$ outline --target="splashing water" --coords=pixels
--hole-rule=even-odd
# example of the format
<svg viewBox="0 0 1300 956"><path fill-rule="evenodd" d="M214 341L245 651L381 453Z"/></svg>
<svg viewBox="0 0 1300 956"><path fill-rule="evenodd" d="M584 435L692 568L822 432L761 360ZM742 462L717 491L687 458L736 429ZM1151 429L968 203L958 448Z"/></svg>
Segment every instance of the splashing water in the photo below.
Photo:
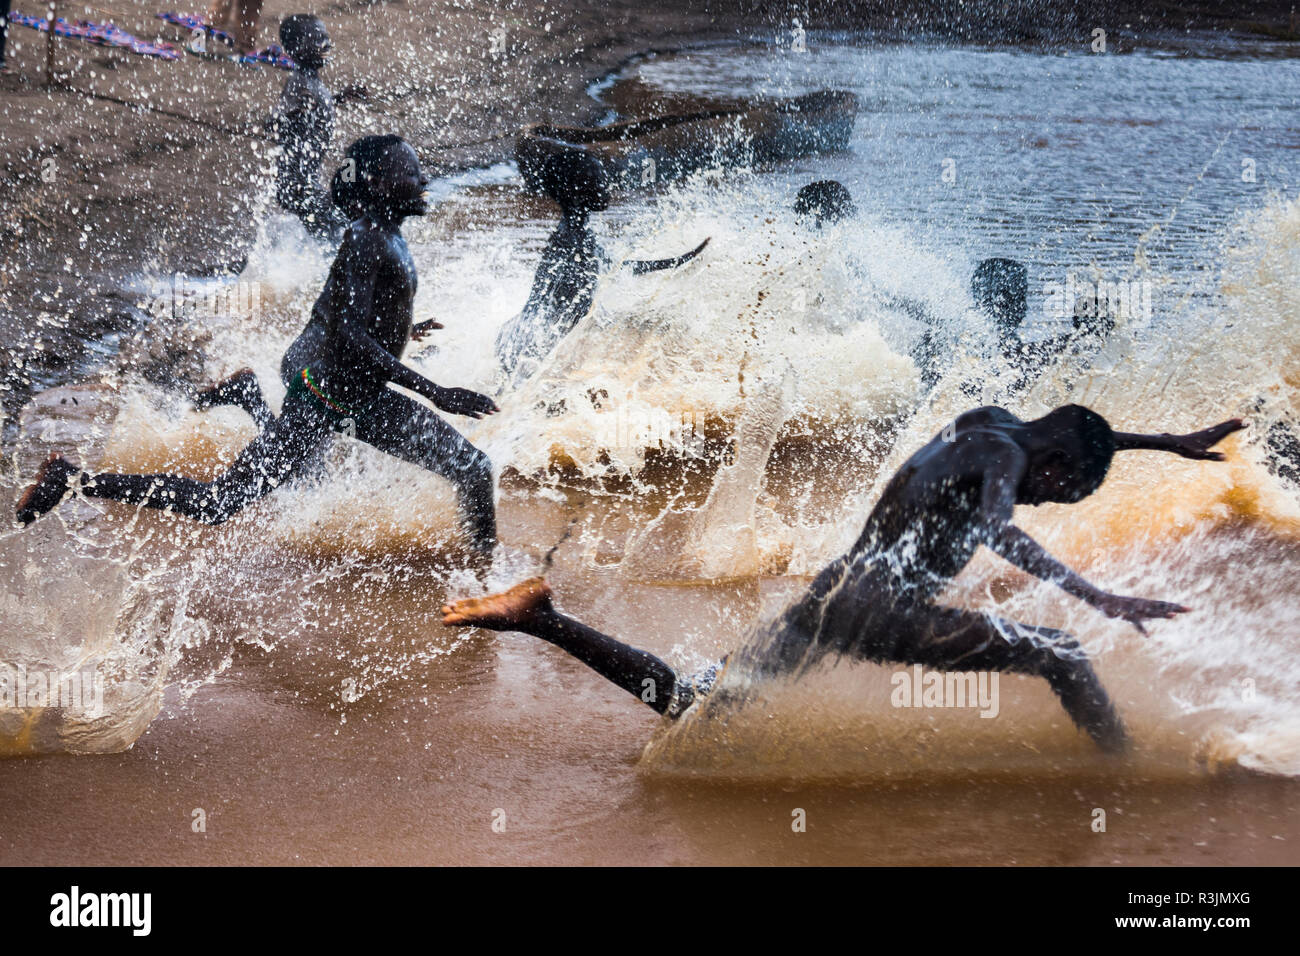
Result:
<svg viewBox="0 0 1300 956"><path fill-rule="evenodd" d="M1276 185L1290 172L1254 62L1212 61L1195 80L1213 91L1194 134L1169 124L1190 109L1183 101L1150 116L1161 90L1186 87L1184 64L1141 56L1069 62L1078 88L1062 101L1061 57L915 49L824 51L787 74L733 51L660 59L639 67L637 81L668 90L789 95L838 84L878 105L860 122L852 153L788 168L701 175L647 199L631 197L595 224L614 261L674 255L711 236L707 252L681 270L636 277L615 269L601 278L594 308L530 380L500 399L501 415L455 424L528 494L653 500L661 506L632 522L615 566L622 579L676 584L783 575L766 617L856 536L883 478L958 412L993 402L1027 418L1069 401L1090 405L1121 429L1178 431L1243 414L1253 425L1219 466L1136 452L1118 458L1102 491L1078 506L1021 510L1016 519L1052 551L1109 590L1184 602L1196 610L1142 638L981 553L943 600L1071 631L1089 652L1139 741L1143 770L1175 775L1224 761L1283 775L1300 775L1300 681L1294 624L1300 519L1294 488L1277 474L1267 436L1299 421L1300 325L1294 291L1300 272L1300 203L1279 190L1246 203L1222 168L1204 165L1226 133L1246 145ZM361 663L354 693L414 694L412 675L456 650L454 639L403 648L336 644L308 651L304 635L363 632L368 617L432 613L410 590L467 587L454 570L463 545L452 490L440 480L359 445L337 443L325 479L285 487L218 530L95 504L26 538L5 535L6 615L26 613L22 633L86 633L49 667L100 655L120 669L109 731L74 725L98 749L125 747L157 711L165 683L212 681L228 662L214 634L286 654L312 692L327 697ZM643 763L655 772L865 779L893 775L1100 768L1042 681L1004 677L1001 719L889 707L890 669L833 662L796 681L763 684L730 667L721 694L655 735ZM440 318L448 329L408 361L437 382L493 391L500 382L490 343L523 303L551 214L502 167L445 187L438 213L406 230L422 277L415 319ZM1121 321L1100 353L1054 363L1025 394L1010 394L965 288L973 263L996 252L1023 257L1037 278L1075 273L1154 282L1159 314ZM72 443L84 463L122 470L214 474L254 433L245 415L227 409L198 415L177 394L124 371L98 399L109 425ZM327 264L278 216L269 221L241 280L258 290L259 309L204 317L166 334L202 347L209 381L248 364L279 403L278 359L305 319ZM852 188L862 215L818 231L798 222L789 207L799 184L835 175ZM945 376L927 396L910 355L926 314L938 318L957 345ZM68 581L96 595L94 625L57 616L80 602ZM1147 173L1142 156L1168 156L1146 193L1114 185ZM948 157L977 182L958 195L941 177ZM1057 173L1050 190L1017 185L1045 164ZM1043 285L1031 285L1031 313L1046 335ZM1098 87L1145 92L1095 104ZM34 662L45 652L30 641L17 650ZM24 434L61 417L47 408ZM700 662L689 635L679 657ZM681 479L658 486L665 464Z"/></svg>

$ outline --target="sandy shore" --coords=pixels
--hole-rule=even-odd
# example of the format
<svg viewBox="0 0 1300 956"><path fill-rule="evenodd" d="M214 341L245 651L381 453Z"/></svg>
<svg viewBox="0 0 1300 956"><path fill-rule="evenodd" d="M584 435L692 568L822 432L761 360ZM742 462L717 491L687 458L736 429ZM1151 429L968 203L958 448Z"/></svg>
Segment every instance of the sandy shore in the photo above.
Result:
<svg viewBox="0 0 1300 956"><path fill-rule="evenodd" d="M56 41L57 90L43 89L45 35L14 25L10 44L15 75L3 78L0 131L4 144L0 175L0 330L7 347L0 356L8 412L37 384L77 376L87 339L134 326L133 303L119 291L123 278L144 269L201 276L236 268L255 230L254 213L266 195L271 146L261 126L284 83L284 71L187 57L173 63L61 38ZM558 7L420 1L407 4L342 2L323 9L337 50L327 76L337 88L360 81L373 93L369 104L341 108L336 148L365 133L401 131L435 171L480 164L508 157L520 125L536 121L585 122L592 109L585 85L640 49L661 44L673 47L739 35L745 23L687 9L689 5L579 2ZM100 0L94 5L64 4L65 16L109 19L138 36L181 41L182 32L153 17L163 4ZM280 18L303 7L286 0L269 0L263 16L263 41L274 39ZM35 15L40 5L19 3L16 8ZM505 38L493 53L493 33Z"/></svg>
<svg viewBox="0 0 1300 956"><path fill-rule="evenodd" d="M285 79L283 71L186 57L173 63L61 38L56 41L56 88L44 89L46 36L14 25L9 46L13 75L0 78L0 240L0 404L10 417L35 387L86 377L104 352L90 343L111 333L136 328L140 318L122 280L140 272L218 275L239 267L267 193L270 146L261 126ZM876 2L790 6L765 2L667 2L651 6L619 0L497 4L470 0L342 0L320 10L336 41L329 79L336 87L363 81L373 93L372 103L341 109L335 149L364 133L401 131L434 169L453 169L507 158L520 125L538 121L587 122L593 117L585 86L638 52L731 40L771 41L799 19L806 29L870 29L888 37L1055 44L1086 36L1088 24L1060 4L1029 0L960 5ZM1295 28L1287 3L1252 4L1097 4L1087 17L1108 24L1114 48L1187 42L1185 30L1211 35L1288 36ZM154 17L168 4L101 0L62 3L61 16L111 21L138 36L180 42L184 34ZM288 0L267 0L262 23L262 41L274 39L281 18L303 7ZM18 0L14 9L39 16L44 4Z"/></svg>

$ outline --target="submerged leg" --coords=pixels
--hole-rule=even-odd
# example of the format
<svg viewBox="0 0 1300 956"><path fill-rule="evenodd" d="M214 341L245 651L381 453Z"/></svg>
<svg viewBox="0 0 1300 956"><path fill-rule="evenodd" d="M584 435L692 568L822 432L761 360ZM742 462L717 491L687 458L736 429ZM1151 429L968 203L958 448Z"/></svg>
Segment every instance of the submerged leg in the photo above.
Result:
<svg viewBox="0 0 1300 956"><path fill-rule="evenodd" d="M197 409L202 410L220 406L231 406L241 408L250 414L259 429L264 429L274 418L254 372L245 367L219 382L200 391L195 395L194 404Z"/></svg>
<svg viewBox="0 0 1300 956"><path fill-rule="evenodd" d="M1089 734L1102 751L1121 752L1128 748L1129 738L1121 718L1076 639L1057 629L1025 625L964 610L928 604L914 604L901 616L890 615L893 632L899 636L891 651L882 656L871 652L862 656L910 664L915 663L946 671L997 671L1030 674L1045 678L1075 725Z"/></svg>
<svg viewBox="0 0 1300 956"><path fill-rule="evenodd" d="M620 642L555 610L550 589L542 578L531 578L504 592L485 597L457 601L442 607L443 624L480 627L503 631L518 631L546 640L575 657L607 679L640 699L661 714L679 715L694 698L694 685L688 680L681 680L673 669L653 655Z"/></svg>
<svg viewBox="0 0 1300 956"><path fill-rule="evenodd" d="M456 486L462 511L478 548L489 553L496 543L495 489L490 459L449 424L428 408L391 390L384 390L355 421L355 437L389 454L446 478Z"/></svg>

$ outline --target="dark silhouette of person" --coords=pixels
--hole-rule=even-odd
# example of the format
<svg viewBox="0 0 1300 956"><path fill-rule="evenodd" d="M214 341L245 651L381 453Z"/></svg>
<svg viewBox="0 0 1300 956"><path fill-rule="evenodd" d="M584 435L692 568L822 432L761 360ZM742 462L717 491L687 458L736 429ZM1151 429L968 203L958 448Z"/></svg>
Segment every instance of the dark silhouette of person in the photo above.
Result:
<svg viewBox="0 0 1300 956"><path fill-rule="evenodd" d="M1071 349L1085 347L1088 342L1099 342L1114 329L1114 320L1106 317L1092 318L1074 314L1072 331L1033 339L1028 337L1028 270L1021 262L1007 258L996 257L982 260L971 275L970 292L977 308L993 325L996 352L1007 364L1011 373L1007 386L1011 394L1018 394L1031 386L1054 359ZM934 316L918 304L905 301L900 304L910 314L927 322L929 326L911 352L920 370L923 385L930 390L942 376L950 361L951 346ZM962 388L969 396L979 394L978 385L966 382Z"/></svg>
<svg viewBox="0 0 1300 956"><path fill-rule="evenodd" d="M285 19L280 26L281 43L295 63L282 92L273 125L281 150L277 160L276 181L276 201L282 208L296 215L312 238L337 246L351 217L335 205L321 183L321 169L333 137L336 104L368 96L362 87L350 87L335 95L327 89L320 75L326 64L332 45L324 24L319 18L305 14L296 14Z"/></svg>
<svg viewBox="0 0 1300 956"><path fill-rule="evenodd" d="M796 197L793 207L795 212L800 218L809 220L816 228L820 228L825 224L837 222L857 215L857 208L848 189L838 181L830 180L822 180L810 183L801 188Z"/></svg>
<svg viewBox="0 0 1300 956"><path fill-rule="evenodd" d="M1028 573L1055 584L1110 617L1128 621L1145 635L1144 620L1171 618L1190 609L1174 603L1105 593L1058 561L1011 521L1015 505L1079 502L1101 486L1116 451L1143 449L1167 451L1194 460L1224 460L1211 447L1245 425L1238 419L1183 436L1117 433L1098 413L1074 404L1027 422L998 407L984 407L962 414L907 460L887 484L852 549L826 567L799 598L748 647L757 655L747 662L758 675L794 674L831 655L957 671L1003 671L1044 677L1073 721L1105 751L1123 751L1129 741L1122 721L1077 641L1063 632L936 603L935 598L984 545ZM665 715L678 716L701 694L709 692L729 658L694 677L679 674L657 657L618 641L555 610L546 582L535 577L504 593L444 605L444 624L524 632L553 643Z"/></svg>
<svg viewBox="0 0 1300 956"><path fill-rule="evenodd" d="M608 209L610 198L607 174L597 159L581 151L571 150L548 157L538 174L543 191L561 207L561 221L548 240L534 278L530 294L522 312L503 326L496 337L495 350L504 372L517 381L530 375L577 323L590 312L599 271L610 263L598 244L589 222L590 212ZM621 263L636 275L679 267L694 258L709 244L707 238L697 248L677 257L659 260L635 260Z"/></svg>
<svg viewBox="0 0 1300 956"><path fill-rule="evenodd" d="M427 181L412 147L394 135L360 139L350 150L358 173L352 182L336 174L333 186L340 206L360 208L362 215L348 228L305 334L289 351L293 370L280 416L269 420L226 472L207 482L179 475L87 474L55 454L46 462L18 504L17 518L26 525L56 506L72 487L83 495L175 512L208 524L220 524L318 461L321 447L341 431L394 456L446 477L456 486L468 528L479 551L489 554L496 541L494 486L490 460L432 410L388 386L395 385L414 392L443 412L477 418L498 411L492 399L469 390L439 386L400 362L412 332L412 306L417 284L416 268L399 227L406 217L425 214Z"/></svg>

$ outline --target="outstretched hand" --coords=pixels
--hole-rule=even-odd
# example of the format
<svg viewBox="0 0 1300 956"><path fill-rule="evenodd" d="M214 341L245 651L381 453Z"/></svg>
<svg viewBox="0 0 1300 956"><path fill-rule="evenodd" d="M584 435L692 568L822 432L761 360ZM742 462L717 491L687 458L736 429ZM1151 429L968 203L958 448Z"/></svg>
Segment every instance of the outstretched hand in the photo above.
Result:
<svg viewBox="0 0 1300 956"><path fill-rule="evenodd" d="M1221 461L1225 460L1223 453L1209 450L1230 434L1244 429L1247 425L1240 419L1231 419L1210 428L1180 436L1173 436L1173 444L1170 450L1183 457L1194 460Z"/></svg>
<svg viewBox="0 0 1300 956"><path fill-rule="evenodd" d="M337 93L335 99L336 103L342 104L350 100L362 102L370 100L370 91L366 86L359 84L354 84L346 87Z"/></svg>
<svg viewBox="0 0 1300 956"><path fill-rule="evenodd" d="M462 415L476 419L498 412L499 408L492 399L485 395L463 388L444 388L438 394L434 404L441 410L451 414Z"/></svg>
<svg viewBox="0 0 1300 956"><path fill-rule="evenodd" d="M443 324L435 320L427 320L416 324L412 327L411 334L411 340L419 341L426 337L432 331L446 328Z"/></svg>
<svg viewBox="0 0 1300 956"><path fill-rule="evenodd" d="M680 264L683 264L697 256L706 248L712 237L707 237L699 246L680 257Z"/></svg>
<svg viewBox="0 0 1300 956"><path fill-rule="evenodd" d="M1170 619L1179 614L1189 612L1190 608L1175 603L1109 594L1105 594L1090 603L1100 611L1110 617L1129 621L1142 635L1148 634L1142 622L1151 619Z"/></svg>

